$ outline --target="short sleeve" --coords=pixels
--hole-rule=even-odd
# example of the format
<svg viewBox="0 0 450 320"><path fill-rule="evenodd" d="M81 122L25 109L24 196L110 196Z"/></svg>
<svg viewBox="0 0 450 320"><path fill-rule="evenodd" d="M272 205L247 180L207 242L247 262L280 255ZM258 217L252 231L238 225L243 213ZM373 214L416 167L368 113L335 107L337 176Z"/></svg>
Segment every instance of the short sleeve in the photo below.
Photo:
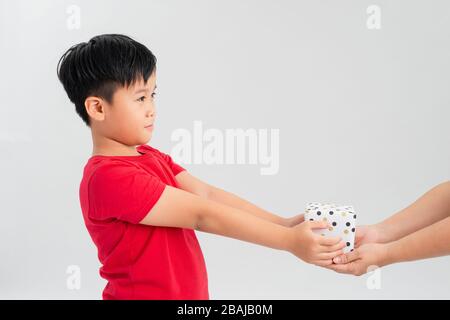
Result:
<svg viewBox="0 0 450 320"><path fill-rule="evenodd" d="M181 166L175 162L173 160L171 156L167 154L160 151L158 151L163 158L166 163L168 164L172 171L174 176L175 176L179 173L186 170L186 169Z"/></svg>
<svg viewBox="0 0 450 320"><path fill-rule="evenodd" d="M143 169L128 163L119 161L103 165L96 170L91 177L88 188L89 206L89 218L98 220L115 219L137 224L142 220L156 203L160 197L166 185L158 178L152 175Z"/></svg>

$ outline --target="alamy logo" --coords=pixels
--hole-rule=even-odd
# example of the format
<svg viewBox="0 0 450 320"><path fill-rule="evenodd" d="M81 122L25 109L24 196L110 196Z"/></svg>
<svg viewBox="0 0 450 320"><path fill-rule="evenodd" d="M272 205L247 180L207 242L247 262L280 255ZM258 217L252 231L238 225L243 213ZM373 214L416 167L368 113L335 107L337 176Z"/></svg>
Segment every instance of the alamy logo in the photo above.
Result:
<svg viewBox="0 0 450 320"><path fill-rule="evenodd" d="M366 285L369 290L377 290L381 289L381 268L375 265L372 265L367 268L367 273L368 271L369 275L366 281Z"/></svg>
<svg viewBox="0 0 450 320"><path fill-rule="evenodd" d="M80 290L81 286L81 270L79 266L77 265L69 265L66 270L66 273L69 275L66 280L66 285L69 290Z"/></svg>
<svg viewBox="0 0 450 320"><path fill-rule="evenodd" d="M73 30L80 29L81 25L81 8L77 5L71 5L66 8L66 12L68 15L66 22L66 26L68 30Z"/></svg>
<svg viewBox="0 0 450 320"><path fill-rule="evenodd" d="M369 5L371 6L367 7L366 12L368 15L366 23L368 29L371 30L377 30L381 29L381 8L377 5Z"/></svg>
<svg viewBox="0 0 450 320"><path fill-rule="evenodd" d="M171 140L177 143L171 150L171 155L175 161L185 164L208 164L226 165L243 164L260 165L260 175L274 175L278 173L279 167L279 129L244 129L238 128L222 130L214 128L203 130L203 122L194 120L192 132L187 129L181 128L174 130L171 136Z"/></svg>

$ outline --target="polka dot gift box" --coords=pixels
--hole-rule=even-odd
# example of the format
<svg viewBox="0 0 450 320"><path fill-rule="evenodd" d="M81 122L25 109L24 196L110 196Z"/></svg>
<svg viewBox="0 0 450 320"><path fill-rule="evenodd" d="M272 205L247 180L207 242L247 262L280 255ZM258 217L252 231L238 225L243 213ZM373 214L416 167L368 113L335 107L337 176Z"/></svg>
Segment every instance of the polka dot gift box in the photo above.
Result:
<svg viewBox="0 0 450 320"><path fill-rule="evenodd" d="M343 250L345 254L354 250L354 245L356 222L356 215L352 206L338 206L334 204L323 204L314 202L307 205L305 212L305 221L311 220L312 221L327 221L330 225L329 229L315 229L314 232L328 237L333 237L337 236L342 238L346 245Z"/></svg>

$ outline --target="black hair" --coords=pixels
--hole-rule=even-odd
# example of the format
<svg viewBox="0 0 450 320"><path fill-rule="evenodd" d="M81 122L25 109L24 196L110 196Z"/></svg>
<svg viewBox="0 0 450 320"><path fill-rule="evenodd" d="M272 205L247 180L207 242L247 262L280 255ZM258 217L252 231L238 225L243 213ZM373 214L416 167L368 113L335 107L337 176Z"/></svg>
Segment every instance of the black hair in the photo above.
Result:
<svg viewBox="0 0 450 320"><path fill-rule="evenodd" d="M102 98L111 103L114 93L119 86L127 87L142 79L146 82L156 68L156 57L147 47L127 36L119 34L102 34L94 37L88 41L77 44L68 49L59 60L57 68L57 75L69 98L75 105L78 114L86 124L90 127L90 120L84 105L86 98L94 95Z"/></svg>

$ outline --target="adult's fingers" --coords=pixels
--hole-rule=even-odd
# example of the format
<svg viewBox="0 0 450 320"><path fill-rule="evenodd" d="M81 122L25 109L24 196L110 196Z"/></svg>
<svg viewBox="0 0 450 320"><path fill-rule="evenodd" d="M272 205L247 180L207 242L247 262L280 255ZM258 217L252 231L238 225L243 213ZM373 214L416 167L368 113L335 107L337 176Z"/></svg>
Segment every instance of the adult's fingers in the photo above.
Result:
<svg viewBox="0 0 450 320"><path fill-rule="evenodd" d="M341 255L334 258L333 261L336 264L346 264L348 263L356 260L359 259L359 253L358 249L354 249L356 250L350 252L346 254Z"/></svg>
<svg viewBox="0 0 450 320"><path fill-rule="evenodd" d="M354 269L351 269L350 264L331 264L324 267L331 270L332 270L339 273L344 273L348 274L352 273L352 270Z"/></svg>
<svg viewBox="0 0 450 320"><path fill-rule="evenodd" d="M358 228L356 229L355 238L355 248L357 245L358 247L360 243L363 239L364 235L362 232L363 231L358 230Z"/></svg>
<svg viewBox="0 0 450 320"><path fill-rule="evenodd" d="M363 225L364 226L357 226L355 232L355 247L356 247L360 246L361 242L363 242L366 235L368 231L368 227Z"/></svg>
<svg viewBox="0 0 450 320"><path fill-rule="evenodd" d="M313 263L314 264L321 267L326 267L330 265L332 265L332 260L330 259L324 259L322 260L318 260Z"/></svg>

